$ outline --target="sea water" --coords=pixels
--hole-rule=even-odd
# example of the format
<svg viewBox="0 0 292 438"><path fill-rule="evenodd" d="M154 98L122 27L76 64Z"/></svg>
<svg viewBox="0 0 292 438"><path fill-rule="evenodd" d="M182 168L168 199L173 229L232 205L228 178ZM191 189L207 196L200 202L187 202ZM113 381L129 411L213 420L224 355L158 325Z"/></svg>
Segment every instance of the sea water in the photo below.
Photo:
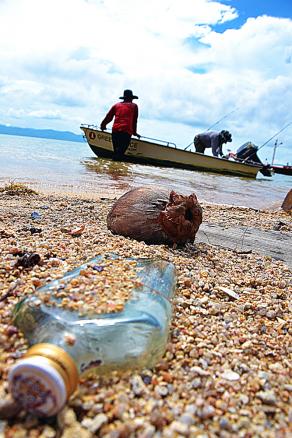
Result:
<svg viewBox="0 0 292 438"><path fill-rule="evenodd" d="M97 158L91 150L86 142L81 143L39 138L0 135L0 187L10 182L21 182L38 191L48 193L84 195L93 196L118 197L130 189L147 185L158 186L171 189L184 194L195 193L200 201L256 208L268 208L279 207L292 185L292 177L276 174L271 178L264 177L259 173L256 179L222 175L209 172L203 172L118 162L106 159Z"/></svg>

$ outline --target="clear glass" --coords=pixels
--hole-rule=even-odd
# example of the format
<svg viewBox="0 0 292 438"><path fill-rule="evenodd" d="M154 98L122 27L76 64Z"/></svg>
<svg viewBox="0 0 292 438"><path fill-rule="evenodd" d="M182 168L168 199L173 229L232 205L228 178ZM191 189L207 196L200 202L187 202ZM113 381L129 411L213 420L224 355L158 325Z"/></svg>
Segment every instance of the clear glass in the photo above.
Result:
<svg viewBox="0 0 292 438"><path fill-rule="evenodd" d="M51 343L57 345L66 351L74 360L80 373L92 372L103 374L109 371L134 368L152 367L161 357L164 353L167 341L172 310L171 300L176 286L176 275L174 265L165 261L157 260L137 259L137 275L142 285L135 289L121 312L116 313L81 316L76 312L39 303L39 297L28 297L16 305L14 312L14 323L24 334L30 345L41 343ZM55 280L40 289L38 293L45 292L57 286L61 280L63 284L79 274L80 270L86 268L87 264L98 263L103 256L99 256L68 273L59 280ZM75 344L68 345L68 335L75 337Z"/></svg>

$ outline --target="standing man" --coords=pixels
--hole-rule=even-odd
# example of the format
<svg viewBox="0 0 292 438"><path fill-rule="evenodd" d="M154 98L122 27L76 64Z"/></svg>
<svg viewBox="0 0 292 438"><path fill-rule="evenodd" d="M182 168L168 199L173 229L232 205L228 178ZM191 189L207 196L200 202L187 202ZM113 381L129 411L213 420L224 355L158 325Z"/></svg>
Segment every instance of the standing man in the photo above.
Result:
<svg viewBox="0 0 292 438"><path fill-rule="evenodd" d="M218 157L218 155L223 156L222 147L223 144L232 141L232 137L230 131L223 130L219 132L209 131L196 135L194 139L194 144L196 151L200 153L204 153L206 148L212 148L212 152L213 156Z"/></svg>
<svg viewBox="0 0 292 438"><path fill-rule="evenodd" d="M138 106L131 101L139 98L133 94L132 90L124 90L123 96L119 98L124 100L123 102L119 102L113 105L101 123L100 127L101 131L106 129L106 125L114 119L112 130L112 140L114 152L114 159L120 161L125 153L130 143L132 134L140 139L140 135L137 132Z"/></svg>

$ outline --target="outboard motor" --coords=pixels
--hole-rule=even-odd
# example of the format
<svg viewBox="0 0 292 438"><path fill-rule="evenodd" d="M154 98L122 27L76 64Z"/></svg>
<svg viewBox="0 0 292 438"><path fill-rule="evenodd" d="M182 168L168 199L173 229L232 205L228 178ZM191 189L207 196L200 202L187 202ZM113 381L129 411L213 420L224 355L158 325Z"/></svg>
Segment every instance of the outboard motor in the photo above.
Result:
<svg viewBox="0 0 292 438"><path fill-rule="evenodd" d="M261 173L265 176L272 176L272 170L270 166L271 165L264 165L259 158L257 154L258 149L260 148L251 142L247 142L240 146L239 148L236 152L236 159L239 161L243 161L247 163L254 164L259 164L263 166L260 170Z"/></svg>
<svg viewBox="0 0 292 438"><path fill-rule="evenodd" d="M237 158L246 162L256 163L261 164L263 164L257 155L258 147L254 144L251 142L247 142L240 146L239 148L236 152L236 154Z"/></svg>

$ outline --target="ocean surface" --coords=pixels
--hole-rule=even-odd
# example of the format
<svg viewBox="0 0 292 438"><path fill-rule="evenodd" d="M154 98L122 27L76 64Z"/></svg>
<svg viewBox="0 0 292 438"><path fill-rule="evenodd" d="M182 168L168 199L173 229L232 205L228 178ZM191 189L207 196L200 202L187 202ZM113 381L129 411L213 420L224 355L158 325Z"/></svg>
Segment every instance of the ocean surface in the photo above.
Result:
<svg viewBox="0 0 292 438"><path fill-rule="evenodd" d="M97 158L91 150L86 142L82 143L37 138L0 135L0 187L10 182L21 182L39 191L47 193L70 193L78 195L100 196L104 195L114 197L121 195L132 188L148 185L157 185L175 190L180 193L187 194L194 192L199 200L219 204L226 204L256 208L270 208L279 207L287 193L292 186L292 176L276 175L271 178L262 177L260 173L256 180L239 177L222 175L206 172L201 172L116 162L110 160Z"/></svg>

